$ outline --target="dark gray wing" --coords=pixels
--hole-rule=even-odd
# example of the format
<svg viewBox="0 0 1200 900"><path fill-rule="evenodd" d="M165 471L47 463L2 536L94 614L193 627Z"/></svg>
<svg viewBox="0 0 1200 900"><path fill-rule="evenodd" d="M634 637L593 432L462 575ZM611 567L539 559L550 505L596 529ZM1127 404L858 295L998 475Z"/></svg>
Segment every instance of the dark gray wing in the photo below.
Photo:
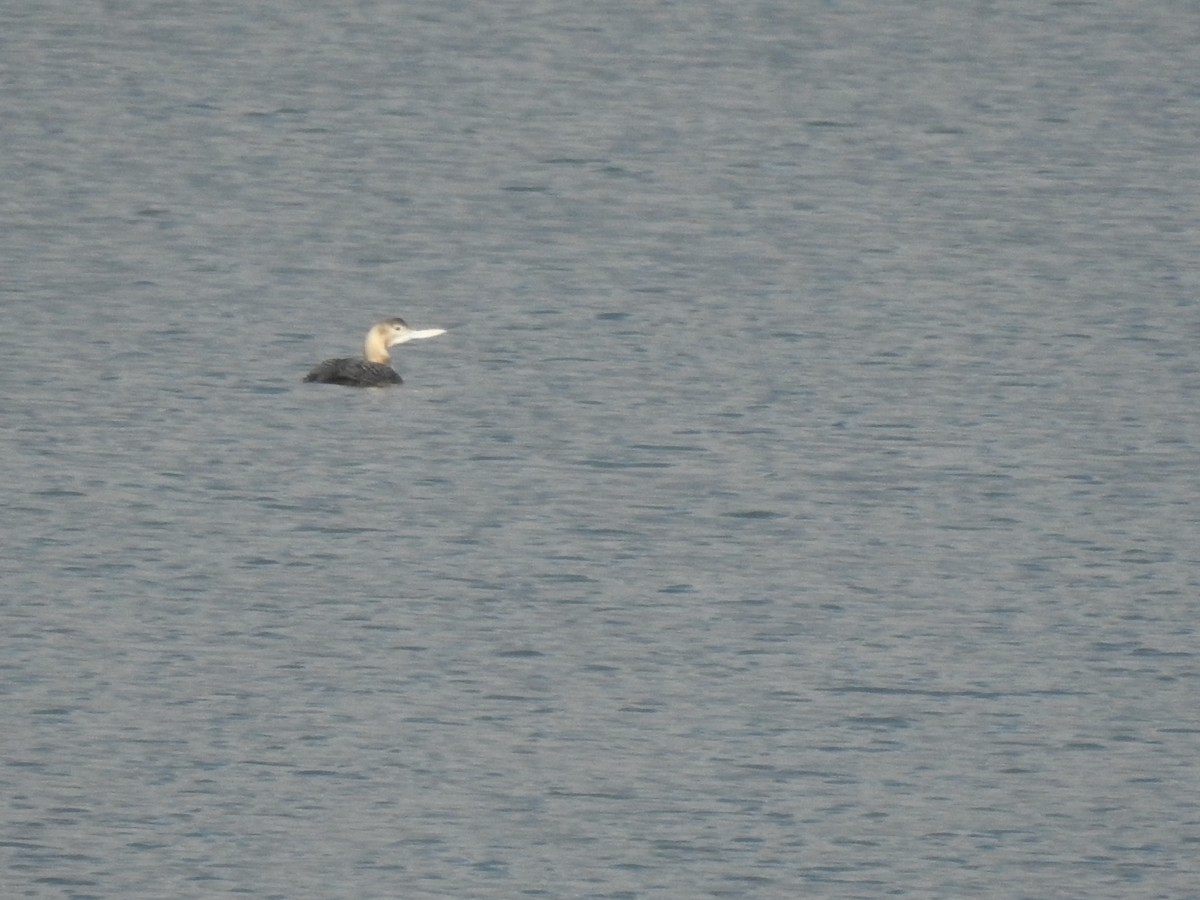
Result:
<svg viewBox="0 0 1200 900"><path fill-rule="evenodd" d="M317 366L305 376L304 382L310 382L361 387L380 386L403 383L400 377L390 366L372 362L359 358L337 358L325 360Z"/></svg>

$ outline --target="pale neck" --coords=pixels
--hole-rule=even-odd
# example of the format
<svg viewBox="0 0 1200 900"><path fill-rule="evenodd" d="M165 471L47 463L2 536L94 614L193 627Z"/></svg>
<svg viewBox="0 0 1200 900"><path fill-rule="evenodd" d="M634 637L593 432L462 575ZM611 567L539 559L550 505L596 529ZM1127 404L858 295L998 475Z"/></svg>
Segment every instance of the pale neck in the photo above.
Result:
<svg viewBox="0 0 1200 900"><path fill-rule="evenodd" d="M390 359L384 337L380 330L373 328L367 335L364 347L364 357L371 362L385 364L389 363Z"/></svg>

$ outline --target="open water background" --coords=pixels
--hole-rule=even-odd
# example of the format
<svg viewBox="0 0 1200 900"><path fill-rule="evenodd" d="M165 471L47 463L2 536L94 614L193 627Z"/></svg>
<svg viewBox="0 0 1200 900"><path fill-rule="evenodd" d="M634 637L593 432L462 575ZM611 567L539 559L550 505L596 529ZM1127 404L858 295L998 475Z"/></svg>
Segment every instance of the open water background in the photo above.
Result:
<svg viewBox="0 0 1200 900"><path fill-rule="evenodd" d="M1200 10L1193 2L751 2L638 0L186 3L35 0L0 11L0 593L0 880L5 898L1185 897L1200 883ZM361 392L299 383L318 359L356 352L369 324L391 314L449 334L397 349L403 389Z"/></svg>

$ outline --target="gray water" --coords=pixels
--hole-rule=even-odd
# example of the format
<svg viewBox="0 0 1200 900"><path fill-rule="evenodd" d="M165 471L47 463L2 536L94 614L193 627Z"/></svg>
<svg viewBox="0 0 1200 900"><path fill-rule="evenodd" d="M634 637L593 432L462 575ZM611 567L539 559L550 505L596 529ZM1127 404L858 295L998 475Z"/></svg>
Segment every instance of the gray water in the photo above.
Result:
<svg viewBox="0 0 1200 900"><path fill-rule="evenodd" d="M0 881L4 898L1186 897L1200 880L1200 408L1200 9L1186 2L610 2L34 2L0 12L0 480L6 529L0 549ZM299 382L320 358L357 352L369 324L392 314L448 334L397 349L402 389L366 392Z"/></svg>

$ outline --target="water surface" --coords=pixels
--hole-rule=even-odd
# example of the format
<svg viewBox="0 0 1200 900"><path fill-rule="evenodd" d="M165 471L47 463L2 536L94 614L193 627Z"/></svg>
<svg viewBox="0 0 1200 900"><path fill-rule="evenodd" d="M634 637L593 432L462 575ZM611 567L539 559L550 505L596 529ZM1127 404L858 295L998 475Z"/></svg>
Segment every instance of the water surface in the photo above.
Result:
<svg viewBox="0 0 1200 900"><path fill-rule="evenodd" d="M1195 723L1200 575L1197 265L1200 15L1187 3L574 3L134 4L127 9L43 1L0 15L6 89L0 95L3 491L0 871L12 897L1180 897L1194 891L1200 842L1200 732ZM318 359L356 351L370 323L393 314L449 334L396 349L403 389L360 392L299 382Z"/></svg>

